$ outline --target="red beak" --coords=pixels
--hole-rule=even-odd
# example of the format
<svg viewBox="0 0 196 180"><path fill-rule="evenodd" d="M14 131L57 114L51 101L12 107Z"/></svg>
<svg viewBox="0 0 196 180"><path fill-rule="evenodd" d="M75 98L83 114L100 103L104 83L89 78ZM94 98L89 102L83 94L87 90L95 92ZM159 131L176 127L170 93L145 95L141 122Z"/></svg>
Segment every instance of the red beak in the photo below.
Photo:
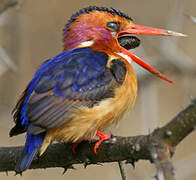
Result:
<svg viewBox="0 0 196 180"><path fill-rule="evenodd" d="M180 33L175 32L173 31L160 29L149 27L144 26L140 25L132 24L131 28L129 28L119 32L118 35L119 36L127 34L135 34L148 35L152 35L169 36L177 36L186 37L187 35ZM121 51L122 53L127 55L135 62L144 68L162 79L163 79L171 83L173 83L174 82L170 80L150 65L148 64L138 57L133 53L129 51L122 47L121 46Z"/></svg>

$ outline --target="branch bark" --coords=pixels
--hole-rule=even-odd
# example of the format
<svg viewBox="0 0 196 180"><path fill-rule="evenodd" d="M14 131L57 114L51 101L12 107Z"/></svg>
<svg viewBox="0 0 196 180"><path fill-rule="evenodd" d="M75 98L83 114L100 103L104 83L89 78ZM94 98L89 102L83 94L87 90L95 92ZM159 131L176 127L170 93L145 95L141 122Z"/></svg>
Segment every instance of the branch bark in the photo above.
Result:
<svg viewBox="0 0 196 180"><path fill-rule="evenodd" d="M114 136L109 140L103 142L98 150L98 155L94 154L93 149L95 142L89 142L85 141L79 145L80 146L76 149L76 153L72 153L72 143L60 144L54 144L50 146L44 154L40 157L36 157L32 164L30 168L33 169L55 167L62 167L66 169L70 168L74 164L79 164L83 163L85 167L90 164L93 164L109 162L114 162L126 160L129 163L133 164L137 161L141 159L145 160L149 160L157 165L158 162L162 166L164 164L160 161L165 159L163 157L169 158L170 155L174 153L174 148L188 135L195 129L196 125L196 98L188 107L181 112L175 117L167 124L161 128L155 129L152 133L148 135L144 135L129 137L122 137ZM0 147L0 172L13 171L17 161L22 151L23 147ZM173 169L169 169L172 174ZM166 169L162 169L164 174L165 170ZM166 156L165 156L164 152L167 152ZM165 175L169 172L167 170ZM161 166L157 166L157 168L161 167Z"/></svg>

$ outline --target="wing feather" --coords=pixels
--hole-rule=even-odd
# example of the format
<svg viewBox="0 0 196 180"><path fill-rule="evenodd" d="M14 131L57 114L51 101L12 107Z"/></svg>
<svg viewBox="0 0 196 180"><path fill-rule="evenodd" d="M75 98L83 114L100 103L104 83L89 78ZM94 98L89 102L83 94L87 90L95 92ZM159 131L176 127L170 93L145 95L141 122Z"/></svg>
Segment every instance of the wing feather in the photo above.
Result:
<svg viewBox="0 0 196 180"><path fill-rule="evenodd" d="M14 116L18 125L17 127L21 126L21 130L16 132L16 125L13 129L14 133L28 131L29 133L36 134L43 132L47 129L57 127L70 120L66 115L75 108L86 107L92 107L100 101L106 98L113 97L113 89L119 85L114 75L114 73L111 69L106 67L108 57L105 53L94 51L89 48L81 48L77 49L66 51L52 58L44 63L38 70L21 98L16 106ZM119 70L116 67L115 65L115 70ZM25 124L29 127L23 126Z"/></svg>

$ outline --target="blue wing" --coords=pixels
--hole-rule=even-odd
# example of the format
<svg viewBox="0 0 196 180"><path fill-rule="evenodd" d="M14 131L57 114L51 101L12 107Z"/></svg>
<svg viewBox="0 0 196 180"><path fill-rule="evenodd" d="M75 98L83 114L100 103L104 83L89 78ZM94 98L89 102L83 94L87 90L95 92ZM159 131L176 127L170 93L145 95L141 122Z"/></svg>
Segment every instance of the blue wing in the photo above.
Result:
<svg viewBox="0 0 196 180"><path fill-rule="evenodd" d="M105 67L108 61L108 57L105 53L94 51L89 48L80 48L66 51L48 60L39 68L34 77L25 90L19 100L13 112L16 125L10 130L10 137L27 131L26 144L23 152L16 166L16 172L20 173L29 167L34 157L37 153L45 135L45 131L49 128L57 127L69 120L71 120L66 118L66 113L75 108L83 106L88 107L93 107L98 102L105 98L112 97L114 88L122 84L126 73L125 64L120 60L113 60L110 65L110 68Z"/></svg>
<svg viewBox="0 0 196 180"><path fill-rule="evenodd" d="M67 113L73 108L84 106L91 107L105 98L112 97L113 95L113 89L121 83L118 77L124 77L126 72L124 67L118 63L114 63L113 69L107 68L106 65L109 57L104 53L92 50L89 48L80 48L78 49L68 50L54 57L47 61L39 68L31 82L29 84L23 95L16 106L14 113L14 117L16 125L10 132L11 136L27 131L33 134L38 134L43 132L49 128L57 127L69 120L65 118Z"/></svg>

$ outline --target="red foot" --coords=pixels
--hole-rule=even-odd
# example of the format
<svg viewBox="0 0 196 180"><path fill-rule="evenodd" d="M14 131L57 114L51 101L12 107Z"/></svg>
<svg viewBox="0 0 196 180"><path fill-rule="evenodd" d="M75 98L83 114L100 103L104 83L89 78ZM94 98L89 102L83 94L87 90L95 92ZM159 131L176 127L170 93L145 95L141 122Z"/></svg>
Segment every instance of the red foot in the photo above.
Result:
<svg viewBox="0 0 196 180"><path fill-rule="evenodd" d="M94 147L94 151L96 155L97 154L97 150L99 147L99 146L103 141L111 138L111 135L106 133L100 132L102 131L97 131L96 136L98 136L100 138L98 142L97 141Z"/></svg>
<svg viewBox="0 0 196 180"><path fill-rule="evenodd" d="M74 143L72 148L72 152L75 153L75 151L78 146L82 141L78 141Z"/></svg>

